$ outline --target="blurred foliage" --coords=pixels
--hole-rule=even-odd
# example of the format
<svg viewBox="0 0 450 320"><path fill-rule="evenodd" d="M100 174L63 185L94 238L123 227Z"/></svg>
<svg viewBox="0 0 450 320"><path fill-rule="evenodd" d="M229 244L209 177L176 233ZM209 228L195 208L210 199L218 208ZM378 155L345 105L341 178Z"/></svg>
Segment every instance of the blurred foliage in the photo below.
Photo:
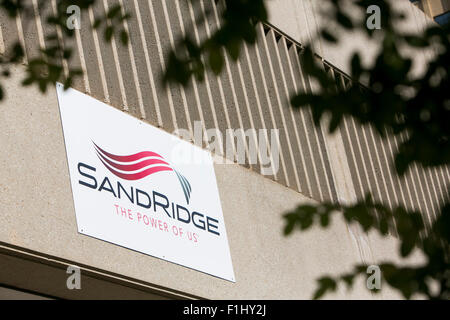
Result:
<svg viewBox="0 0 450 320"><path fill-rule="evenodd" d="M25 50L19 40L5 52L0 58L0 77L6 78L10 77L10 66L25 62L26 76L22 82L23 86L37 85L41 92L46 92L48 86L53 85L58 81L62 82L66 88L70 87L74 79L82 75L82 70L69 67L71 64L66 64L68 70L64 71L64 62L69 60L76 49L67 45L69 39L75 37L75 29L67 28L67 22L72 13L67 13L67 8L74 5L80 8L81 16L87 16L87 10L95 4L96 0L56 0L56 15L53 10L52 1L44 0L38 0L39 12L51 12L51 14L40 18L47 26L46 31L53 30L53 32L45 34L45 49L41 49L37 55L25 61ZM124 45L128 43L128 35L123 26L122 22L130 17L119 4L110 7L104 15L96 17L93 28L101 29L108 43L116 34ZM34 10L32 1L12 0L0 0L0 10L4 10L10 18L14 18L19 14L22 19L22 23L29 23L34 20ZM5 96L0 82L0 101Z"/></svg>
<svg viewBox="0 0 450 320"><path fill-rule="evenodd" d="M442 165L450 163L450 127L448 123L450 116L449 75L450 45L449 28L430 25L422 35L403 33L399 32L392 21L398 22L405 18L390 7L386 1L375 1L359 0L354 2L364 13L369 4L377 3L382 9L382 30L374 30L366 29L365 20L354 22L342 12L341 1L332 0L336 6L334 12L328 12L327 18L337 22L346 30L359 30L380 43L381 47L373 66L364 66L358 53L354 54L351 59L351 78L354 83L364 82L364 89L359 85L352 85L348 88L336 90L336 81L324 71L323 67L315 57L310 46L306 47L302 56L302 61L307 73L319 83L320 90L311 94L300 93L292 98L292 104L296 107L312 106L314 121L318 124L325 113L331 116L329 131L333 133L346 115L352 116L362 124L370 123L382 137L387 131L397 135L401 134L408 138L401 144L395 160L397 172L402 176L411 163L415 162L425 167ZM404 52L406 47L414 49L434 49L438 52L429 64L425 74L413 75L411 58ZM336 42L339 37L330 29L325 28L321 33L329 35L325 39Z"/></svg>
<svg viewBox="0 0 450 320"><path fill-rule="evenodd" d="M404 19L401 13L395 11L386 0L353 0L364 19L356 19L345 11L348 4L347 0L320 0L330 5L323 19L330 22L316 35L331 43L338 42L342 32L360 31L379 42L381 47L375 59L375 65L364 66L358 53L351 57L351 83L345 87L330 76L310 44L304 44L300 57L305 72L317 85L318 90L312 92L298 92L292 99L292 105L297 108L311 108L315 124L319 126L323 115L330 115L329 130L333 133L347 115L362 124L370 124L383 136L388 133L405 137L395 157L395 167L399 175L403 175L414 162L428 168L450 164L449 127L450 98L449 71L449 28L431 25L421 34L401 33L395 24ZM431 299L450 299L450 280L449 249L450 227L450 204L444 204L436 214L438 218L426 228L423 219L424 213L409 211L400 206L390 208L375 202L368 194L364 200L350 206L333 203L302 205L285 215L285 235L290 235L295 230L307 230L317 225L327 229L334 214L342 215L349 224L356 223L367 232L373 230L383 235L394 229L399 240L401 256L408 257L415 250L421 251L426 258L424 264L411 266L386 262L380 264L384 281L408 298L419 292ZM243 44L254 44L256 40L256 24L268 20L264 0L220 0L219 11L222 25L207 38L197 41L188 29L185 37L178 40L175 50L170 53L163 82L173 81L186 85L191 77L202 80L207 69L217 74L223 70L225 53L236 62ZM76 76L81 76L81 70L71 69L65 74L63 61L70 59L74 49L67 46L67 39L74 37L75 32L66 27L68 5L78 5L83 12L94 4L96 0L57 0L57 14L46 17L45 21L61 31L63 40L57 33L46 35L46 49L41 51L39 57L26 61L27 74L23 85L37 85L43 93L54 81L62 81L68 88ZM110 41L117 35L124 45L129 41L122 22L130 17L120 6L112 6L105 15L96 18L93 27L102 29L105 40ZM365 275L367 266L358 264L349 272L339 276L325 276L319 279L314 299L336 290L341 283L351 288L356 277ZM24 62L24 50L19 41L0 57L1 78L10 77L10 66ZM423 74L417 75L412 72L413 61L405 53L404 47L420 50L434 50L434 55ZM34 15L31 1L11 0L0 0L0 10L4 10L11 18L19 14L25 19ZM371 30L366 27L366 8L375 4L381 8L381 30ZM185 0L190 2L200 16L196 18L196 25L208 23L205 17L214 13L200 4L200 0ZM51 5L51 1L39 1L39 10ZM4 93L0 84L0 100Z"/></svg>
<svg viewBox="0 0 450 320"><path fill-rule="evenodd" d="M365 67L359 54L355 52L351 59L351 80L348 85L335 80L324 66L321 58L314 53L311 44L304 44L300 57L304 71L318 88L312 92L299 92L291 98L294 108L311 108L315 124L319 126L324 115L328 115L330 132L335 131L346 117L350 116L362 125L371 124L382 138L389 134L404 137L393 160L397 172L400 176L404 175L412 164L416 163L424 167L434 167L450 164L449 125L450 116L449 51L449 28L430 24L422 34L402 32L396 26L406 18L391 6L392 1L380 0L353 0L356 9L349 16L347 0L320 0L328 6L323 21L330 21L315 35L332 44L337 43L343 34L358 31L381 45L373 64ZM411 212L400 206L390 208L381 203L374 203L368 194L366 198L351 206L332 203L302 205L285 215L285 235L289 235L295 230L307 230L316 224L327 228L334 213L342 214L348 223L357 223L366 231L375 230L384 236L391 232L395 233L400 243L399 254L406 258L415 250L422 251L426 261L420 266L397 265L387 262L380 264L383 280L408 298L419 293L431 299L450 299L449 235L450 227L450 204L444 204L436 214L438 218L426 229L423 220L424 213ZM265 22L267 14L264 1L244 0L226 0L220 11L224 22L212 36L197 44L189 34L179 40L176 49L171 53L164 80L177 82L186 85L192 76L201 81L206 68L216 73L221 72L224 62L224 51L235 60L239 58L239 48L244 42L252 44L256 41L255 26L257 22ZM328 292L337 290L339 282L351 287L356 277L366 273L367 265L358 265L350 272L337 277L327 276L320 278L314 298L319 298ZM432 50L434 54L423 74L413 73L413 61L404 48L418 50ZM365 11L372 5L378 5L381 12L381 29L368 29L366 23L368 16ZM204 17L196 23L206 23ZM194 4L200 0L189 0ZM431 289L431 282L436 290Z"/></svg>
<svg viewBox="0 0 450 320"><path fill-rule="evenodd" d="M422 34L403 32L396 26L406 18L391 6L392 2L383 0L376 1L360 0L352 2L364 13L370 5L377 4L381 9L381 30L367 29L365 19L353 19L345 13L345 0L330 0L331 10L326 12L326 18L336 22L340 29L348 31L358 31L381 44L373 65L364 66L358 53L354 53L351 59L351 83L346 87L332 78L315 56L310 45L305 47L301 60L308 74L318 85L319 90L312 93L299 93L292 98L292 106L302 108L311 106L315 124L319 125L322 117L327 114L330 120L329 127L330 133L337 129L344 117L351 116L360 123L372 125L382 137L387 133L406 137L400 145L393 161L398 175L404 175L412 164L416 163L424 167L444 166L450 164L450 98L449 87L450 37L449 26L441 27L431 23ZM399 252L402 257L408 257L415 248L425 256L425 263L418 266L400 266L387 262L379 265L385 282L402 293L406 299L420 293L431 299L450 299L450 266L449 261L450 245L450 203L445 203L436 214L437 218L425 231L423 219L426 213L410 212L401 207L389 208L380 203L374 203L368 197L353 206L322 204L315 207L301 206L284 216L286 223L285 234L289 234L297 226L313 225L314 219L319 219L322 227L327 227L331 212L340 211L347 222L357 221L365 231L374 229L384 236L391 230L396 231L400 244ZM358 265L352 272L336 277L327 276L319 279L315 298L319 298L327 292L336 290L339 281L351 285L354 277L366 273L366 266ZM414 72L411 51L422 55L424 50L431 52L432 57L423 73ZM326 26L319 32L323 39L333 44L339 41L339 33Z"/></svg>
<svg viewBox="0 0 450 320"><path fill-rule="evenodd" d="M311 106L314 120L317 126L325 113L330 116L329 131L333 132L347 115L363 124L371 124L382 137L388 132L406 138L400 145L394 161L397 173L402 176L414 162L428 168L450 164L450 125L450 97L449 88L450 36L448 26L442 27L432 24L427 27L422 34L403 32L396 26L406 18L391 6L389 1L377 1L359 0L353 2L363 13L371 4L377 4L381 9L381 30L366 28L366 19L356 20L344 13L345 1L332 0L332 10L326 13L327 18L337 22L340 28L349 31L361 31L369 38L375 39L381 45L372 66L364 66L358 53L354 53L351 59L351 84L345 88L339 86L314 56L311 46L306 46L301 59L308 75L318 83L319 91L312 93L300 93L292 98L292 106L302 108ZM445 203L436 214L437 218L428 229L424 231L423 212L409 212L401 207L391 209L380 203L374 204L369 197L353 206L320 205L316 207L302 206L284 216L286 223L285 233L289 234L295 227L307 224L318 215L322 226L326 227L330 214L339 210L347 222L357 221L367 231L375 229L384 236L390 230L396 230L400 244L399 250L402 257L408 257L415 248L425 256L425 263L418 266L398 266L388 262L380 264L383 278L392 287L399 290L406 299L418 293L432 299L450 299L450 267L449 262L450 244L450 204ZM366 265L355 266L353 272L336 277L327 276L319 279L315 298L319 298L327 292L336 290L339 281L350 285L355 276L366 273ZM412 72L413 61L405 49L431 50L433 56L423 73ZM337 42L339 38L338 32L325 26L321 33L323 39L332 43Z"/></svg>
<svg viewBox="0 0 450 320"><path fill-rule="evenodd" d="M267 20L267 12L264 4L264 0L226 0L226 10L221 10L221 27L214 31L210 37L198 43L192 36L193 32L187 32L184 38L180 39L177 43L176 49L171 52L168 59L168 65L164 77L164 82L174 81L182 84L186 86L191 76L195 76L199 80L204 80L205 67L218 74L222 71L225 62L224 57L224 50L235 61L239 58L242 43L254 44L257 37L255 26L256 22ZM201 14L196 20L197 27L207 22L205 17L214 13L208 8L204 10L204 6L200 2L203 0L190 0L195 12L205 13L205 15Z"/></svg>
<svg viewBox="0 0 450 320"><path fill-rule="evenodd" d="M377 231L380 235L385 236L389 234L389 230L395 229L400 243L400 255L407 258L415 249L419 249L425 257L425 263L414 267L400 266L387 262L379 264L384 280L392 287L400 291L404 297L409 299L414 294L420 293L431 299L450 299L448 252L450 248L450 203L443 206L438 217L429 230L425 230L425 225L421 213L416 211L408 211L401 206L391 209L380 203L374 202L368 194L365 200L353 205L346 206L332 203L324 203L317 205L301 205L295 210L284 215L285 223L284 235L289 235L296 229L305 230L317 224L324 228L329 227L334 214L342 214L348 224L357 223L367 232L373 230ZM318 288L313 298L319 298L329 291L336 291L338 282L343 282L350 287L354 282L354 278L360 275L366 274L367 265L356 265L352 271L337 277L325 276L318 279ZM434 280L437 289L433 290L430 280Z"/></svg>

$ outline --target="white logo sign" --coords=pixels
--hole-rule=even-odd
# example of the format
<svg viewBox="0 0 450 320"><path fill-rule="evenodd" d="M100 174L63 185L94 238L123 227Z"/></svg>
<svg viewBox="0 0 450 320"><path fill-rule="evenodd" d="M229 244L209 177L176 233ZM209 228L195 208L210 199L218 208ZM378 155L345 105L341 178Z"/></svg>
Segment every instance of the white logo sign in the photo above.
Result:
<svg viewBox="0 0 450 320"><path fill-rule="evenodd" d="M212 158L208 152L181 139L141 121L73 89L63 90L62 84L57 84L57 89L78 228L80 233L100 239L234 282L234 275ZM176 161L173 150L181 145L192 150L198 158L209 159L200 163L188 163Z"/></svg>

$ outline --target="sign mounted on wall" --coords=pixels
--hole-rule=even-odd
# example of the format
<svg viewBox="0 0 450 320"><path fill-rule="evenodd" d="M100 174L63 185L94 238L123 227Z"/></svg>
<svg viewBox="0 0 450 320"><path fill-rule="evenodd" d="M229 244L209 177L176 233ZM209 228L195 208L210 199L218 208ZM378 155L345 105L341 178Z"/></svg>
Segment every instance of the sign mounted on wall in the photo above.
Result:
<svg viewBox="0 0 450 320"><path fill-rule="evenodd" d="M78 229L80 233L137 251L234 282L234 275L212 158L208 152L73 89L64 90L62 85L57 83L57 92L62 122ZM189 151L193 159L202 159L202 161L180 161L179 153L181 149Z"/></svg>

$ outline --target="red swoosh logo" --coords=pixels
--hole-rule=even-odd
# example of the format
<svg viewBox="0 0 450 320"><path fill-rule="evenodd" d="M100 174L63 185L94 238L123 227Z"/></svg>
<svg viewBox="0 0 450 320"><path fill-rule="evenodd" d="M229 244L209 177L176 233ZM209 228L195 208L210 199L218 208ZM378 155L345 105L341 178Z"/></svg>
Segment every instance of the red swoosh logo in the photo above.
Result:
<svg viewBox="0 0 450 320"><path fill-rule="evenodd" d="M166 161L159 159L149 159L133 164L119 164L112 161L107 158L102 154L98 152L97 151L98 156L104 161L108 163L108 164L116 169L124 171L136 171L146 167L150 165L159 164L170 166Z"/></svg>
<svg viewBox="0 0 450 320"><path fill-rule="evenodd" d="M154 173L162 171L173 171L170 165L165 161L163 157L156 153L149 151L145 151L130 155L121 156L110 153L104 150L94 143L97 153L97 155L101 161L110 172L123 179L132 181L142 179ZM133 172L147 167L151 165L157 165L139 172ZM145 159L149 157L156 157L156 159ZM113 162L112 160L115 160L122 163ZM138 162L131 164L128 163L138 161ZM123 171L125 172L120 172L117 170Z"/></svg>
<svg viewBox="0 0 450 320"><path fill-rule="evenodd" d="M175 172L183 190L187 203L189 204L190 195L191 191L191 187L187 179L173 168L161 155L151 151L144 151L130 155L117 155L107 152L93 142L96 152L99 159L108 170L119 178L132 181L139 180L156 173L164 171L173 171Z"/></svg>
<svg viewBox="0 0 450 320"><path fill-rule="evenodd" d="M140 152L132 155L128 155L122 156L112 154L107 152L94 143L95 146L97 150L98 150L103 154L110 158L119 162L132 162L147 157L158 157L162 159L164 158L155 152L147 151Z"/></svg>

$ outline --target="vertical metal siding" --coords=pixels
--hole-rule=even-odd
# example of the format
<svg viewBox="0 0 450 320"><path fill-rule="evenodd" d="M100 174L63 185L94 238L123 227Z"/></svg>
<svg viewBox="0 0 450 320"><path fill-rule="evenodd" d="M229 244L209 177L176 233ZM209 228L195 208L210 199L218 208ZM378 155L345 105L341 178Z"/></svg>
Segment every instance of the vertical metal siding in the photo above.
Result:
<svg viewBox="0 0 450 320"><path fill-rule="evenodd" d="M227 55L223 71L218 77L210 71L205 72L205 82L191 80L187 89L175 84L164 87L160 80L167 63L168 52L174 47L177 39L189 32L197 42L207 37L221 25L220 14L224 4L213 0L202 0L193 6L190 1L164 0L143 1L135 0L101 0L82 16L81 28L73 39L62 39L62 30L56 30L61 41L75 50L71 60L64 63L85 70L85 75L74 83L73 87L172 133L178 127L193 133L195 121L202 121L202 129L218 128L226 141L226 129L263 129L267 141L271 129L280 129L280 170L269 178L319 201L338 201L336 187L327 146L325 128L314 126L310 109L296 110L290 107L289 98L297 91L310 92L316 88L303 71L299 57L301 46L268 25L258 24L257 29L258 38L255 46L244 45L239 59L235 62ZM426 169L414 166L400 179L393 169L393 156L403 137L380 138L372 127L358 125L352 118L345 118L340 130L357 199L362 199L368 191L391 208L400 204L423 211L429 223L433 220L440 205L449 199L448 186L450 176L449 167ZM56 10L56 0L44 1L33 0L32 20L22 15L14 19L8 18L4 12L0 12L0 52L9 49L18 38L25 46L26 60L39 56L38 50L46 46L45 36L56 31L44 21L47 15ZM117 38L106 44L101 30L90 30L96 17L102 15L113 5L120 3L133 16L121 26L130 33L129 45L123 45ZM335 77L338 90L344 90L351 81L332 66L324 65L330 74ZM312 32L316 28L315 7L310 1L303 1L304 13ZM257 164L250 164L249 142L245 139L245 166L259 172L261 165L262 149L256 156ZM226 154L230 160L236 161L236 137L232 137L231 154ZM201 141L194 141L204 147L209 137L203 136ZM227 152L227 145L223 140L221 153ZM198 25L194 22L199 18L203 23ZM261 138L253 133L253 139Z"/></svg>

